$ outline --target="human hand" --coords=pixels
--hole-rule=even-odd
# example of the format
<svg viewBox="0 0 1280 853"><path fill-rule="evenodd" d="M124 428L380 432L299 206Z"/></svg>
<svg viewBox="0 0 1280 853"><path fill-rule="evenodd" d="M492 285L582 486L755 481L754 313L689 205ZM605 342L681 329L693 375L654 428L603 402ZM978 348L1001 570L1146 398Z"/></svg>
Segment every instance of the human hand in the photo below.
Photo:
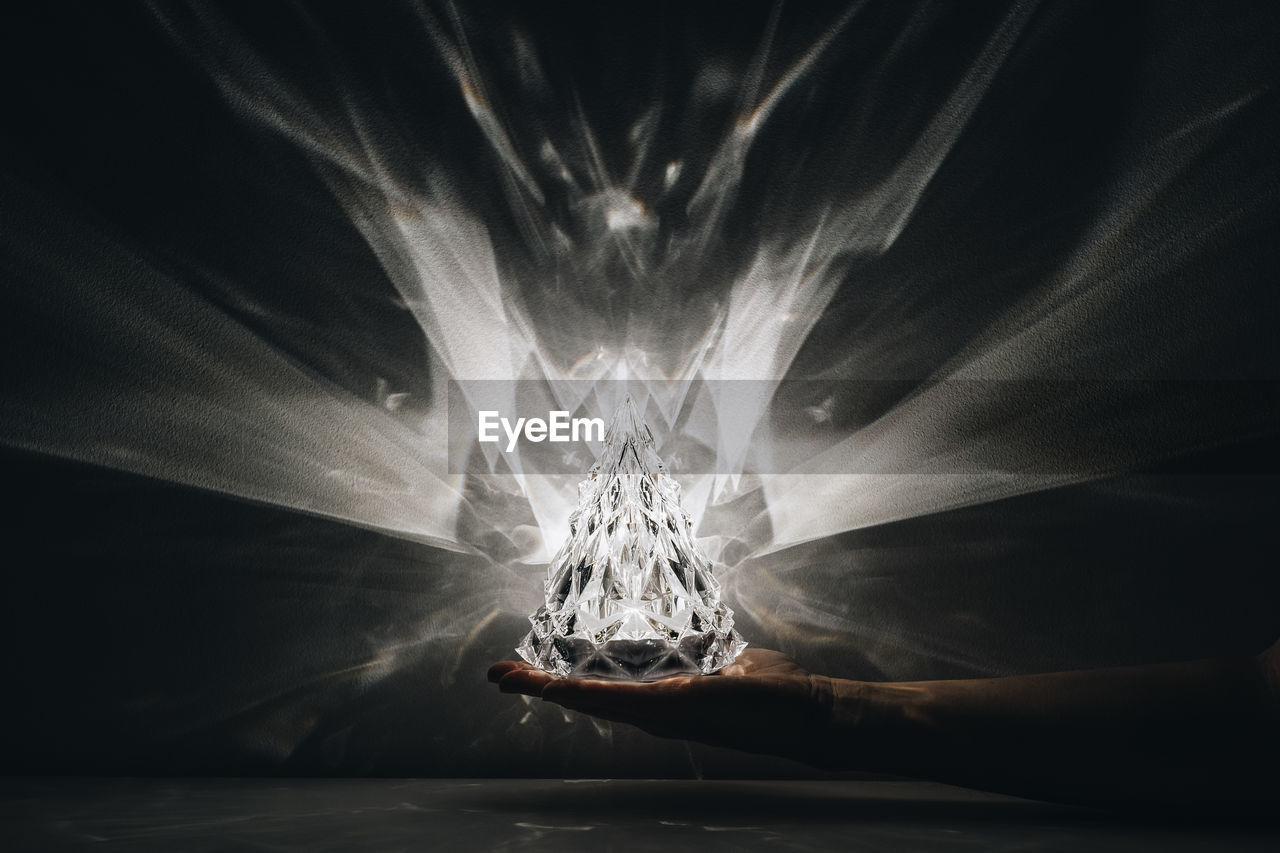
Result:
<svg viewBox="0 0 1280 853"><path fill-rule="evenodd" d="M832 679L809 673L778 651L749 648L732 664L710 676L678 676L654 682L634 682L555 677L524 662L504 661L491 667L487 676L504 692L534 696L595 717L630 724L657 736L699 741L706 744L787 757L827 767L833 762L825 743L834 695Z"/></svg>

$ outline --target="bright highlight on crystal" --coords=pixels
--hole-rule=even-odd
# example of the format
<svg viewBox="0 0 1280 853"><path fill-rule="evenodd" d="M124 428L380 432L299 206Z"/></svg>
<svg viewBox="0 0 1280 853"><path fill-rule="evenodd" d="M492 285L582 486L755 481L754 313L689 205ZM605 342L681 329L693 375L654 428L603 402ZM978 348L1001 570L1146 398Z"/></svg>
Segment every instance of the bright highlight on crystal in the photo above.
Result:
<svg viewBox="0 0 1280 853"><path fill-rule="evenodd" d="M709 674L731 663L747 644L733 628L733 614L720 600L720 588L707 558L699 552L691 535L691 521L680 505L680 489L656 453L652 434L639 418L629 395L618 409L605 436L603 453L579 487L579 505L570 518L570 536L549 566L545 604L530 617L533 628L516 650L525 661L554 674L652 681L677 674Z"/></svg>

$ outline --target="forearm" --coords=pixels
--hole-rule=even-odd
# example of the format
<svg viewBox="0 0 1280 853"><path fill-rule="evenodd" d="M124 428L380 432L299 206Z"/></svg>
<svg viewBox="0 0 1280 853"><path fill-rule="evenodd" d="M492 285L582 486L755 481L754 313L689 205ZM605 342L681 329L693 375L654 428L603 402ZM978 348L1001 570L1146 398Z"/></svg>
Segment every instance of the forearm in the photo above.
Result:
<svg viewBox="0 0 1280 853"><path fill-rule="evenodd" d="M1245 793L1274 797L1278 720L1276 695L1263 664L1253 658L1059 673L1005 678L882 684L833 680L832 739L837 745L834 763L1031 796L1067 800L1159 802L1237 800Z"/></svg>

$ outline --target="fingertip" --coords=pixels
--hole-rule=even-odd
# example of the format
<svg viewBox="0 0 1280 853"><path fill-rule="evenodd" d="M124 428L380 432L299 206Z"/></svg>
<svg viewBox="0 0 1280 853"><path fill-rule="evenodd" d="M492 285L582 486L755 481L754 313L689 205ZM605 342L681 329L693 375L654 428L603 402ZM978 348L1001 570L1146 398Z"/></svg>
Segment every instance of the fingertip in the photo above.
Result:
<svg viewBox="0 0 1280 853"><path fill-rule="evenodd" d="M524 666L521 662L515 661L501 661L492 665L487 672L487 677L489 682L496 683L500 682L503 677L509 673Z"/></svg>
<svg viewBox="0 0 1280 853"><path fill-rule="evenodd" d="M536 697L540 695L544 687L552 677L543 671L535 669L531 668L517 668L509 672L499 680L498 684L500 692L507 693L517 693Z"/></svg>

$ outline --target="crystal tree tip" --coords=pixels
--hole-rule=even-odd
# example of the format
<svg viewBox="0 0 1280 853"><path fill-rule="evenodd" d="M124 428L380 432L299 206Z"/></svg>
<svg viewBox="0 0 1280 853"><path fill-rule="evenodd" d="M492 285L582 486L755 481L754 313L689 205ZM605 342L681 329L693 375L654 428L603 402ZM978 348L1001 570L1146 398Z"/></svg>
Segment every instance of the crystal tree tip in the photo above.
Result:
<svg viewBox="0 0 1280 853"><path fill-rule="evenodd" d="M545 586L545 603L529 617L533 627L516 650L525 661L560 676L584 675L631 680L654 680L678 674L709 674L731 663L747 644L733 628L733 613L720 601L720 590L710 563L693 542L690 519L680 505L680 490L656 453L652 434L627 396L615 413L605 437L602 455L579 486L579 504L569 518L570 535L550 565Z"/></svg>

